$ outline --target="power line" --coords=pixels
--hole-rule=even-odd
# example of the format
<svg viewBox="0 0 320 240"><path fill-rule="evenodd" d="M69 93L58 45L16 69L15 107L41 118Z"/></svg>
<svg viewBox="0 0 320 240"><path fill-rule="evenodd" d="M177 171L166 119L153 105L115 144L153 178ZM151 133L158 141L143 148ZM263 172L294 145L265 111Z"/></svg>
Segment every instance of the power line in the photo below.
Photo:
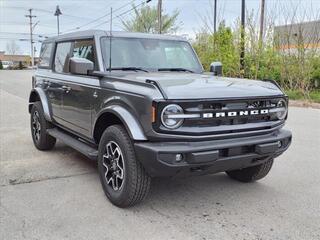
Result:
<svg viewBox="0 0 320 240"><path fill-rule="evenodd" d="M119 18L124 15L139 7L144 4L149 2L152 0L146 0L148 1L144 1L139 4L136 6L134 6L130 9L112 18L113 21L115 18ZM107 20L93 27L94 28L98 27L102 25L110 22L112 20Z"/></svg>
<svg viewBox="0 0 320 240"><path fill-rule="evenodd" d="M25 38L11 37L1 37L0 35L0 40L11 40L26 41L30 41L30 38ZM41 42L40 43L44 41L42 40L33 40L33 43L37 42Z"/></svg>
<svg viewBox="0 0 320 240"><path fill-rule="evenodd" d="M8 6L4 6L0 8L16 9L26 11L29 9L22 7L14 7ZM50 14L52 14L52 11L44 9L36 8L31 8L35 11L44 12ZM64 14L64 16L74 18L83 19L83 17L71 15L69 14Z"/></svg>
<svg viewBox="0 0 320 240"><path fill-rule="evenodd" d="M88 23L81 26L78 28L81 28L85 26L90 25L90 24L98 21L106 17L111 15L111 12L108 13L98 18L93 20ZM113 9L113 13L124 8L125 7L129 4L132 4L137 0L133 0L129 3L125 4L114 10Z"/></svg>
<svg viewBox="0 0 320 240"><path fill-rule="evenodd" d="M1 37L0 35L0 39L7 40L13 40L26 41L30 41L30 39L25 38L21 38L7 37Z"/></svg>
<svg viewBox="0 0 320 240"><path fill-rule="evenodd" d="M28 25L28 23L24 22L1 22L1 26L9 25L7 26L17 25L21 26L22 25ZM47 28L56 28L56 27L45 24L39 23L39 26Z"/></svg>
<svg viewBox="0 0 320 240"><path fill-rule="evenodd" d="M98 21L106 17L110 16L110 12L90 21L89 22L74 28L64 31L63 33L66 33L71 31L78 30L89 25ZM146 0L124 12L114 17L113 18L113 19L118 18L130 12L136 8L144 4L144 3L148 3L152 1L150 0ZM116 12L128 6L128 4L132 4L137 0L133 0L123 5L118 8L117 8L112 12ZM45 12L48 13L52 14L52 12L44 9L34 8L32 10ZM110 22L110 20L106 20L106 21L92 27L93 28L95 28L102 25ZM10 25L19 24L21 23L8 22L6 23L2 23L2 24L6 25ZM4 7L6 8L10 8L17 9L26 10L25 8L21 7ZM68 15L64 14L64 16L76 17L77 16ZM42 24L41 24L43 26L47 26ZM54 27L49 26L52 28Z"/></svg>
<svg viewBox="0 0 320 240"><path fill-rule="evenodd" d="M141 2L141 3L136 6L135 6L132 8L114 17L113 19L118 18L119 18L124 15L132 11L133 10L134 10L144 4L151 2L153 0L148 0Z"/></svg>
<svg viewBox="0 0 320 240"><path fill-rule="evenodd" d="M64 31L64 33L67 32L74 31L72 30L77 30L81 28L85 27L102 19L108 16L110 16L111 13L109 11L108 13L101 16L89 22L74 28ZM129 3L131 4L135 2L137 0L133 0L130 2L125 4L114 10L112 11L114 12L118 11L122 9L128 5ZM93 28L95 28L94 26Z"/></svg>
<svg viewBox="0 0 320 240"><path fill-rule="evenodd" d="M7 34L11 35L9 34L20 35L30 35L30 33L24 33L10 32L0 32L0 34ZM33 36L44 37L46 37L45 34L33 34Z"/></svg>

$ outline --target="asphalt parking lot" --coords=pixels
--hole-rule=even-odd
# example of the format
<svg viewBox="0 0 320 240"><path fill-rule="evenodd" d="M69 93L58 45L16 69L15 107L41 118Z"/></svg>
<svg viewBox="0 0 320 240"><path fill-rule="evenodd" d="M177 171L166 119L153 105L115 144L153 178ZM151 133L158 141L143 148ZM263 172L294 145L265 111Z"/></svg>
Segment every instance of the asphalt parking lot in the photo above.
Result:
<svg viewBox="0 0 320 240"><path fill-rule="evenodd" d="M155 179L152 184L152 190L147 200L140 205L127 209L120 209L113 206L105 197L100 184L95 164L59 141L54 150L47 152L36 151L32 143L29 127L29 115L27 109L28 94L31 88L31 71L0 71L0 240L23 239L179 239L320 239L320 110L308 108L290 108L287 128L293 131L293 143L288 151L277 159L271 172L265 179L253 184L243 184L231 180L223 173L214 175L181 179Z"/></svg>

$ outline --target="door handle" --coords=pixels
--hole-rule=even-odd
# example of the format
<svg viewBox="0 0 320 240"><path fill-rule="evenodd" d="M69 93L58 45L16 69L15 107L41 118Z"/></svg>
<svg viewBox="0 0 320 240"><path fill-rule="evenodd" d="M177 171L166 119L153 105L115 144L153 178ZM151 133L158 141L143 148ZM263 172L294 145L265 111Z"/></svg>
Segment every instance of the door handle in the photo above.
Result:
<svg viewBox="0 0 320 240"><path fill-rule="evenodd" d="M63 91L66 91L64 92L69 93L71 91L71 87L63 85L62 87Z"/></svg>

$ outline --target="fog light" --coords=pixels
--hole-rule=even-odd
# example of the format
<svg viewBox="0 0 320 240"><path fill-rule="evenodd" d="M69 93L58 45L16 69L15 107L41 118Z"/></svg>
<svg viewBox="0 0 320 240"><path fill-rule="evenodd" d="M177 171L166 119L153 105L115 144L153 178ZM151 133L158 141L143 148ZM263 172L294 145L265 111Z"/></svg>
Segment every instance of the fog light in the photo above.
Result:
<svg viewBox="0 0 320 240"><path fill-rule="evenodd" d="M181 154L176 154L175 157L175 161L178 162L182 161L183 157L183 155Z"/></svg>
<svg viewBox="0 0 320 240"><path fill-rule="evenodd" d="M282 146L282 142L280 141L278 141L278 147L281 148Z"/></svg>

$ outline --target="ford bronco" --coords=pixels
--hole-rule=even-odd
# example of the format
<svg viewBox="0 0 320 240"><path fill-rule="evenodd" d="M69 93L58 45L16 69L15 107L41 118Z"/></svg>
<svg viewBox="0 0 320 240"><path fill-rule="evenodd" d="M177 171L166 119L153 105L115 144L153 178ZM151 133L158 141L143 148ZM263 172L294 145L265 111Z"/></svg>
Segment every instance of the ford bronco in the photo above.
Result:
<svg viewBox="0 0 320 240"><path fill-rule="evenodd" d="M91 30L62 35L45 40L42 45L39 65L32 79L32 89L29 100L29 111L31 115L31 132L35 147L40 150L51 150L58 139L93 160L97 160L100 179L105 194L114 205L121 207L129 207L145 199L149 190L152 177L169 177L226 172L230 178L243 182L256 181L266 176L271 169L274 159L285 151L291 143L291 132L283 129L288 114L288 98L275 82L229 78L221 76L222 66L216 62L211 65L210 73L206 73L190 43L181 37L136 33L95 31Z"/></svg>

